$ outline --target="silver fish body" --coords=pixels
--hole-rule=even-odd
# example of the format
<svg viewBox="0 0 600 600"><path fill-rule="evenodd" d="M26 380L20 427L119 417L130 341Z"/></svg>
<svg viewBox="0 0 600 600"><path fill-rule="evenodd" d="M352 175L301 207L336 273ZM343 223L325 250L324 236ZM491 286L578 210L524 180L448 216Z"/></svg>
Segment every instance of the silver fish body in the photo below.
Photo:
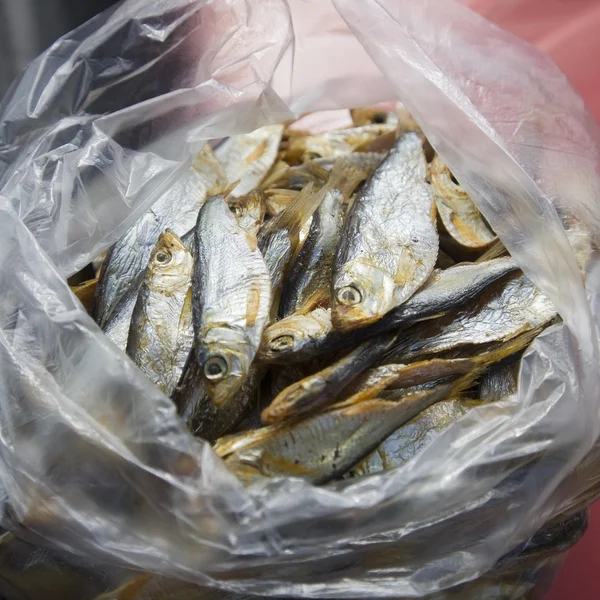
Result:
<svg viewBox="0 0 600 600"><path fill-rule="evenodd" d="M431 182L435 195L438 214L445 229L454 241L461 246L468 249L485 249L496 241L497 237L487 224L473 201L459 183L455 181L447 166L446 166L437 155L431 163Z"/></svg>
<svg viewBox="0 0 600 600"><path fill-rule="evenodd" d="M271 426L251 433L246 444L242 436L228 441L227 449L230 453L225 459L225 465L245 483L250 484L265 477L292 476L304 478L315 484L322 484L342 475L375 449L383 440L399 427L433 404L446 398L451 392L451 385L444 385L407 396L398 401L390 402L378 399L367 401L351 407L335 408L319 413L299 422ZM226 445L221 445L222 452Z"/></svg>
<svg viewBox="0 0 600 600"><path fill-rule="evenodd" d="M285 278L293 258L300 244L300 233L302 228L322 201L325 191L313 192L313 186L310 182L295 199L281 212L274 218L263 225L258 236L258 244L269 270L273 292L271 312L272 319L276 317Z"/></svg>
<svg viewBox="0 0 600 600"><path fill-rule="evenodd" d="M420 138L414 133L406 133L397 143L358 194L347 215L334 269L332 318L335 328L350 329L376 321L392 309L408 300L430 276L436 261L438 249L438 237L435 225L435 204L430 186L426 181L427 167Z"/></svg>
<svg viewBox="0 0 600 600"><path fill-rule="evenodd" d="M328 305L330 298L330 284L332 276L335 253L338 247L343 224L342 202L343 196L339 190L328 190L322 202L313 215L309 232L296 259L293 264L283 289L280 308L280 316L284 317L301 310L305 312L311 310L317 306L324 303Z"/></svg>
<svg viewBox="0 0 600 600"><path fill-rule="evenodd" d="M509 276L487 290L483 296L456 313L448 315L434 321L414 332L407 331L405 337L397 342L384 359L384 362L403 362L409 358L421 355L441 352L462 346L509 340L522 333L531 331L550 322L558 314L548 297L539 290L525 275L517 273Z"/></svg>
<svg viewBox="0 0 600 600"><path fill-rule="evenodd" d="M470 402L454 399L439 402L428 408L387 437L370 456L356 465L345 477L356 477L372 474L402 466L413 458L442 432L467 413L470 407Z"/></svg>
<svg viewBox="0 0 600 600"><path fill-rule="evenodd" d="M518 268L515 262L510 258L500 258L480 263L469 263L459 264L445 270L435 271L422 288L403 304L389 312L380 320L363 328L348 331L340 331L333 329L330 311L317 309L304 315L292 315L271 325L265 330L261 350L261 359L273 362L282 362L302 360L319 354L337 351L371 337L414 322L441 314L473 299L494 282Z"/></svg>
<svg viewBox="0 0 600 600"><path fill-rule="evenodd" d="M344 392L347 397L345 401L350 404L376 397L383 397L385 390L394 389L402 389L422 385L427 385L433 382L469 375L474 377L496 363L523 350L531 341L536 332L526 332L505 342L494 344L482 351L464 356L453 358L430 358L404 364L385 364L368 370L353 382Z"/></svg>
<svg viewBox="0 0 600 600"><path fill-rule="evenodd" d="M133 293L127 293L115 307L110 318L103 328L103 332L107 338L121 350L126 351L133 312L137 301L137 295Z"/></svg>
<svg viewBox="0 0 600 600"><path fill-rule="evenodd" d="M117 305L121 305L121 315L126 306L130 309L129 320L136 301L122 302L125 296L136 298L143 279L150 255L161 233L169 227L177 236L182 236L193 227L199 210L209 193L226 183L224 172L207 144L196 159L197 168L192 167L183 174L132 227L127 233L112 246L102 266L95 298L93 317L104 331L112 327L109 322Z"/></svg>
<svg viewBox="0 0 600 600"><path fill-rule="evenodd" d="M344 160L349 162L354 166L364 172L367 177L372 175L372 174L385 158L385 153L373 152L355 152L344 156ZM314 162L320 167L329 171L330 171L335 163L335 159L329 158L317 158ZM299 169L300 167L291 167Z"/></svg>
<svg viewBox="0 0 600 600"><path fill-rule="evenodd" d="M229 183L239 182L231 193L233 197L241 196L250 192L258 186L274 163L276 158L284 127L280 125L272 125L259 128L249 133L233 136L227 139L216 149L215 154L224 166Z"/></svg>
<svg viewBox="0 0 600 600"><path fill-rule="evenodd" d="M182 376L172 395L172 399L179 413L186 423L193 434L211 443L235 429L240 422L246 415L255 401L260 382L260 371L252 367L239 390L226 402L218 405L211 400L204 383L203 369L198 362L193 349L184 367Z"/></svg>
<svg viewBox="0 0 600 600"><path fill-rule="evenodd" d="M247 376L260 342L263 330L268 318L271 304L271 287L269 270L258 247L256 238L239 225L222 196L216 196L209 199L200 211L196 228L196 256L193 279L193 309L196 357L203 370L204 383L213 402L218 405L225 403L240 389Z"/></svg>
<svg viewBox="0 0 600 600"><path fill-rule="evenodd" d="M380 359L395 341L397 334L393 332L366 341L355 348L346 355L329 366L291 385L283 390L263 412L261 417L264 423L275 423L290 418L305 414L317 409L321 409L333 403L348 384Z"/></svg>
<svg viewBox="0 0 600 600"><path fill-rule="evenodd" d="M192 304L192 292L191 287L193 260L191 253L173 232L166 230L160 237L152 253L133 313L127 345L127 353L153 383L169 396L179 381L186 361L193 345Z"/></svg>
<svg viewBox="0 0 600 600"><path fill-rule="evenodd" d="M480 400L488 402L494 402L502 399L517 392L519 363L504 365L494 365L488 368L481 378L479 393Z"/></svg>
<svg viewBox="0 0 600 600"><path fill-rule="evenodd" d="M233 213L240 226L254 237L257 237L261 225L262 225L265 214L265 198L263 192L258 190L254 190L242 196L228 198L227 200L230 211Z"/></svg>
<svg viewBox="0 0 600 600"><path fill-rule="evenodd" d="M270 325L265 329L258 356L262 360L270 362L281 362L300 361L308 359L320 353L326 347L325 340L332 334L331 314L329 309L317 308L305 314L293 314Z"/></svg>
<svg viewBox="0 0 600 600"><path fill-rule="evenodd" d="M395 123L371 123L363 126L329 131L309 136L294 136L289 138L286 155L291 161L316 158L335 158L354 153L358 148L366 149L369 143L374 141L380 136L395 132Z"/></svg>

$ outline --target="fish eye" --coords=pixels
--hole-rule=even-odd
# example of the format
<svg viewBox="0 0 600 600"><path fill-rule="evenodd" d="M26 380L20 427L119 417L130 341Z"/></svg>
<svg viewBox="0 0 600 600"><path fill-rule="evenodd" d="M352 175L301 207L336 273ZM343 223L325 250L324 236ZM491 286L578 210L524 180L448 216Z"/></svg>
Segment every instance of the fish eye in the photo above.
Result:
<svg viewBox="0 0 600 600"><path fill-rule="evenodd" d="M210 357L209 357L204 366L204 374L206 378L212 381L216 381L225 377L228 372L228 362L222 355L215 355Z"/></svg>
<svg viewBox="0 0 600 600"><path fill-rule="evenodd" d="M340 303L347 306L352 306L358 304L362 301L362 295L360 291L356 286L352 285L348 285L343 287L338 290L337 294L337 298Z"/></svg>
<svg viewBox="0 0 600 600"><path fill-rule="evenodd" d="M280 352L288 349L292 347L294 343L294 336L287 334L283 334L273 339L269 344L269 349L274 352Z"/></svg>
<svg viewBox="0 0 600 600"><path fill-rule="evenodd" d="M231 213L235 215L238 215L241 211L240 206L237 204L231 204L229 207Z"/></svg>
<svg viewBox="0 0 600 600"><path fill-rule="evenodd" d="M155 256L155 260L158 264L162 265L166 265L167 264L171 261L172 257L171 253L170 252L162 250L157 252Z"/></svg>
<svg viewBox="0 0 600 600"><path fill-rule="evenodd" d="M381 112L382 113L376 113L373 115L372 122L376 124L383 124L387 122L387 116L386 114Z"/></svg>

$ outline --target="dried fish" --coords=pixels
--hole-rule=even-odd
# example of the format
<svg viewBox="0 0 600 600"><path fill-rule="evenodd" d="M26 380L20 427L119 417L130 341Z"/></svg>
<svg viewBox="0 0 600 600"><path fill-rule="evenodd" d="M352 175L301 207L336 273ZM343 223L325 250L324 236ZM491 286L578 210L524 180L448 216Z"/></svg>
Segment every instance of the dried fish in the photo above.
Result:
<svg viewBox="0 0 600 600"><path fill-rule="evenodd" d="M408 133L402 137L364 186L351 206L344 228L334 270L332 320L335 327L341 329L352 329L378 320L389 311L409 299L425 282L433 270L437 258L438 238L435 222L435 206L429 184L425 180L427 167L420 140L416 134Z"/></svg>

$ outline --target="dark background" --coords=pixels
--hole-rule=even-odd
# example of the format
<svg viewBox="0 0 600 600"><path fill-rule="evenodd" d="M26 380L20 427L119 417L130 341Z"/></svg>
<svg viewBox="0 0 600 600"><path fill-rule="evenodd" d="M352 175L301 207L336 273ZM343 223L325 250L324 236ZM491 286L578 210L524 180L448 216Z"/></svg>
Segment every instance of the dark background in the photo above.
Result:
<svg viewBox="0 0 600 600"><path fill-rule="evenodd" d="M98 13L116 3L116 0L0 0L0 101L11 83L27 64L61 36L83 23Z"/></svg>

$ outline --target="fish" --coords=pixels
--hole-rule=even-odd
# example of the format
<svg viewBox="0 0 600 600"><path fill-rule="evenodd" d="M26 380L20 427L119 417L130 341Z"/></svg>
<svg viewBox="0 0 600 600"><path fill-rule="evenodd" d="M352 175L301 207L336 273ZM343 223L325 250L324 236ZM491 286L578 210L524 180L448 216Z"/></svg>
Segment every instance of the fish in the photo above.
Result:
<svg viewBox="0 0 600 600"><path fill-rule="evenodd" d="M445 270L436 270L423 287L402 305L391 311L380 320L363 328L347 331L340 331L333 328L330 310L318 309L302 315L292 315L270 325L265 329L258 357L265 362L285 362L303 360L319 354L334 352L363 341L375 335L422 320L439 316L473 299L495 281L518 269L516 262L508 257L483 262L458 264Z"/></svg>
<svg viewBox="0 0 600 600"><path fill-rule="evenodd" d="M372 323L407 300L422 286L432 273L437 258L438 236L435 224L435 205L430 185L425 181L427 169L421 141L416 133L406 133L398 142L357 195L347 215L334 267L332 310L332 321L336 329L351 329Z"/></svg>
<svg viewBox="0 0 600 600"><path fill-rule="evenodd" d="M346 355L329 366L285 388L261 414L261 421L266 424L272 424L292 417L296 417L333 404L345 387L380 358L393 344L397 336L396 331L366 341L352 350Z"/></svg>
<svg viewBox="0 0 600 600"><path fill-rule="evenodd" d="M307 160L303 163L299 165L288 166L286 170L279 173L278 179L273 179L269 182L271 188L283 188L292 191L301 191L307 183L312 183L319 188L327 182L331 168L336 159L334 158L329 161L326 166L321 164L316 160Z"/></svg>
<svg viewBox="0 0 600 600"><path fill-rule="evenodd" d="M503 364L490 366L482 376L479 389L479 397L482 401L491 402L499 401L508 396L516 393L518 386L518 374L520 362L509 364Z"/></svg>
<svg viewBox="0 0 600 600"><path fill-rule="evenodd" d="M449 377L480 373L490 365L503 360L528 346L540 331L535 329L476 354L469 356L453 358L436 358L426 359L407 364L386 364L372 368L365 372L346 388L344 393L348 398L344 401L349 404L360 402L375 397L380 397L382 392L387 389L400 389L419 385Z"/></svg>
<svg viewBox="0 0 600 600"><path fill-rule="evenodd" d="M325 187L315 193L313 184L309 183L287 208L275 217L264 224L259 233L258 238L259 247L269 269L273 294L271 312L272 320L276 317L285 278L292 260L298 250L300 242L300 232L302 228L321 202L326 192Z"/></svg>
<svg viewBox="0 0 600 600"><path fill-rule="evenodd" d="M386 155L384 152L354 152L344 156L344 161L348 162L365 174L366 177L370 177L384 159ZM336 159L332 158L316 158L313 162L324 170L330 171L335 163ZM290 169L297 169L301 167L292 167Z"/></svg>
<svg viewBox="0 0 600 600"><path fill-rule="evenodd" d="M463 346L486 344L493 342L507 341L518 335L548 324L558 313L549 298L544 294L523 273L513 273L489 287L476 302L470 303L455 313L450 313L412 331L408 329L402 338L383 357L382 364L393 362L404 362L418 356L446 351Z"/></svg>
<svg viewBox="0 0 600 600"><path fill-rule="evenodd" d="M307 312L320 305L330 305L331 282L335 253L339 244L343 223L343 212L342 205L364 177L362 172L343 159L339 160L332 170L323 199L313 215L308 235L291 267L283 289L280 307L280 316L284 317L297 312Z"/></svg>
<svg viewBox="0 0 600 600"><path fill-rule="evenodd" d="M296 420L267 427L250 433L248 438L238 437L219 444L219 450L227 467L246 485L271 477L301 477L316 485L324 484L342 475L378 447L381 442L402 425L430 406L452 395L453 385L445 384L429 390L407 395L400 400L392 402L375 398L350 407L332 409L318 413L300 421Z"/></svg>
<svg viewBox="0 0 600 600"><path fill-rule="evenodd" d="M227 198L227 203L231 212L235 217L240 226L251 234L252 236L257 237L261 225L262 225L265 215L265 197L263 192L259 190L254 190L243 196L233 197Z"/></svg>
<svg viewBox="0 0 600 600"><path fill-rule="evenodd" d="M386 124L392 126L396 129L398 125L398 116L395 112L379 107L367 107L363 108L350 109L350 114L355 127L359 127L374 124Z"/></svg>
<svg viewBox="0 0 600 600"><path fill-rule="evenodd" d="M235 197L244 195L257 188L272 167L276 160L284 128L283 124L265 126L248 133L229 137L216 148L215 153L218 160L223 164L227 178L230 183L239 181L230 194Z"/></svg>
<svg viewBox="0 0 600 600"><path fill-rule="evenodd" d="M97 277L76 285L72 285L69 287L90 315L93 309L94 297L98 281Z"/></svg>
<svg viewBox="0 0 600 600"><path fill-rule="evenodd" d="M455 265L456 261L441 249L440 248L436 262L435 269L446 269L451 267Z"/></svg>
<svg viewBox="0 0 600 600"><path fill-rule="evenodd" d="M373 453L344 475L344 478L351 478L373 474L399 467L405 464L413 458L442 432L465 415L476 403L472 401L452 398L447 400L443 400L426 409L414 418L388 436L377 448Z"/></svg>
<svg viewBox="0 0 600 600"><path fill-rule="evenodd" d="M445 163L436 154L430 166L430 172L431 184L434 191L437 210L441 223L454 242L465 248L479 250L487 248L497 240L497 236L489 227L474 202L454 177Z"/></svg>
<svg viewBox="0 0 600 600"><path fill-rule="evenodd" d="M137 285L121 299L114 309L111 317L103 329L104 335L117 347L124 352L126 351L133 312L137 301L137 293L140 289ZM134 295L133 291L137 292Z"/></svg>
<svg viewBox="0 0 600 600"><path fill-rule="evenodd" d="M288 189L273 188L265 191L265 206L267 215L273 217L277 215L287 208L298 196L300 192Z"/></svg>
<svg viewBox="0 0 600 600"><path fill-rule="evenodd" d="M185 421L192 434L211 443L234 429L248 413L253 404L257 402L257 395L262 374L259 368L251 367L246 378L241 386L227 402L217 404L212 401L206 387L203 368L199 363L192 349L184 367L182 376L171 397L176 407L178 412Z"/></svg>
<svg viewBox="0 0 600 600"><path fill-rule="evenodd" d="M424 139L423 133L420 127L412 115L405 106L398 102L396 106L396 115L398 119L398 125L397 127L400 134L408 132L416 132Z"/></svg>
<svg viewBox="0 0 600 600"><path fill-rule="evenodd" d="M280 391L295 381L307 375L306 370L297 365L292 365L286 368L278 369L270 369L257 365L263 374L260 388L251 402L247 412L243 419L238 423L232 431L234 432L242 432L257 429L262 427L260 416L263 410Z"/></svg>
<svg viewBox="0 0 600 600"><path fill-rule="evenodd" d="M196 220L198 212L207 197L226 184L225 172L209 146L205 145L203 149L194 161L194 165L185 172L157 201L109 250L101 268L94 303L93 317L104 332L121 329L121 324L110 324L112 317L118 318L114 310L119 306L118 317L119 321L129 321L143 280L150 255L161 233L169 227L176 235L181 236L191 229ZM122 343L117 343L121 348L126 349ZM123 340L123 336L119 334L118 339ZM127 334L124 338L126 344Z"/></svg>
<svg viewBox="0 0 600 600"><path fill-rule="evenodd" d="M269 269L258 247L257 238L242 227L231 212L222 196L214 196L206 201L199 213L196 229L196 258L193 271L193 318L195 342L195 355L202 369L202 379L212 402L219 406L227 402L242 386L258 348L271 305L271 286Z"/></svg>
<svg viewBox="0 0 600 600"><path fill-rule="evenodd" d="M259 360L269 362L279 362L288 363L292 361L303 361L321 353L327 345L326 340L332 336L331 309L317 308L305 314L294 314L273 323L266 328L263 334L263 338L257 356ZM335 349L334 342L328 346Z"/></svg>
<svg viewBox="0 0 600 600"><path fill-rule="evenodd" d="M2 574L0 578L0 593L5 600L32 600L42 598L46 600L68 600L95 599L108 588L115 586L128 574L120 568L102 568L92 559L74 555L66 551L35 545L27 540L31 535L25 528L12 526L16 529L15 533L2 530L0 534L0 566Z"/></svg>
<svg viewBox="0 0 600 600"><path fill-rule="evenodd" d="M272 193L278 189L282 192L286 187L288 191L301 191L305 185L311 182L317 186L322 186L328 181L329 174L339 157L319 158L307 161L299 165L288 166L286 170L282 170L268 182L268 192ZM369 152L355 152L343 156L344 161L351 164L368 178L376 169L385 157L385 153Z"/></svg>
<svg viewBox="0 0 600 600"><path fill-rule="evenodd" d="M191 253L178 237L168 229L160 235L157 243L151 254L149 264L133 312L126 351L129 356L151 381L161 389L165 394L170 395L179 381L185 364L193 345L192 304L192 280L193 258Z"/></svg>
<svg viewBox="0 0 600 600"><path fill-rule="evenodd" d="M314 135L302 136L301 135L290 137L287 142L287 146L284 150L284 158L290 163L318 158L335 158L353 153L357 149L365 146L380 136L389 133L393 133L396 127L395 123L374 123L358 127L334 130Z"/></svg>

